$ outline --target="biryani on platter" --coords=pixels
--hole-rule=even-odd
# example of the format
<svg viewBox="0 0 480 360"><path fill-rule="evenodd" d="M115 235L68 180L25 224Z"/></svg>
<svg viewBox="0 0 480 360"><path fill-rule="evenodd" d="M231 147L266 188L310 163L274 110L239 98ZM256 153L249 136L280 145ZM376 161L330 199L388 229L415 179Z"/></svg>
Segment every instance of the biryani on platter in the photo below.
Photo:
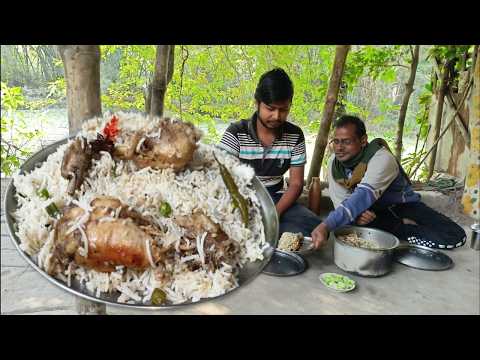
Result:
<svg viewBox="0 0 480 360"><path fill-rule="evenodd" d="M265 237L259 203L252 185L255 171L234 157L212 145L200 143L201 131L189 123L170 118L151 118L136 114L120 113L86 121L78 135L62 145L31 173L14 175L14 185L19 206L13 215L18 225L16 233L21 242L20 246L45 272L71 287L72 281L79 281L94 296L119 292L118 302L137 304L177 304L221 295L237 287L239 270L247 263L262 260Z"/></svg>

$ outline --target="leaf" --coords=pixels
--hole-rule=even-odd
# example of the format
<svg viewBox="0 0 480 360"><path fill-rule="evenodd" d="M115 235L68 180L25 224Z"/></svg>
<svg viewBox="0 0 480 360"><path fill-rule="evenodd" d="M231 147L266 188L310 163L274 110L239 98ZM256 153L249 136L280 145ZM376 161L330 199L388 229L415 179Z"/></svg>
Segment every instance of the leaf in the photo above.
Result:
<svg viewBox="0 0 480 360"><path fill-rule="evenodd" d="M387 83L393 83L396 79L396 72L394 68L389 68L389 69L381 73L380 78L383 81Z"/></svg>

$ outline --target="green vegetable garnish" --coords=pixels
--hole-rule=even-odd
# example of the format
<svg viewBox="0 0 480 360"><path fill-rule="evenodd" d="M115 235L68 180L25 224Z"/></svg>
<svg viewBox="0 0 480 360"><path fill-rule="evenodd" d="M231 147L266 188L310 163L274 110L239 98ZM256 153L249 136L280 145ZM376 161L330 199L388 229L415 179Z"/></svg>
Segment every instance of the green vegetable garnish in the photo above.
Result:
<svg viewBox="0 0 480 360"><path fill-rule="evenodd" d="M214 153L213 155L219 166L221 175L224 182L232 198L234 208L239 208L242 218L244 225L248 227L249 214L248 205L246 200L240 193L237 186L234 181L232 176L226 167L219 162Z"/></svg>
<svg viewBox="0 0 480 360"><path fill-rule="evenodd" d="M324 276L323 277L324 283L329 287L333 288L337 290L345 290L350 289L354 287L355 283L354 281L344 276L337 274L329 274Z"/></svg>
<svg viewBox="0 0 480 360"><path fill-rule="evenodd" d="M166 293L162 290L158 288L155 288L153 292L151 298L151 303L154 305L160 305L166 302Z"/></svg>
<svg viewBox="0 0 480 360"><path fill-rule="evenodd" d="M172 211L171 207L168 202L162 202L160 206L160 211L161 215L165 217L169 217L171 215Z"/></svg>
<svg viewBox="0 0 480 360"><path fill-rule="evenodd" d="M37 193L38 196L44 199L46 199L50 198L50 195L47 189L45 187L44 189L38 190Z"/></svg>
<svg viewBox="0 0 480 360"><path fill-rule="evenodd" d="M112 167L111 172L112 177L116 178L117 177L116 172L117 164L115 161Z"/></svg>
<svg viewBox="0 0 480 360"><path fill-rule="evenodd" d="M57 215L60 215L60 211L54 202L51 202L46 208L46 210L49 215L50 216L55 218L59 216Z"/></svg>

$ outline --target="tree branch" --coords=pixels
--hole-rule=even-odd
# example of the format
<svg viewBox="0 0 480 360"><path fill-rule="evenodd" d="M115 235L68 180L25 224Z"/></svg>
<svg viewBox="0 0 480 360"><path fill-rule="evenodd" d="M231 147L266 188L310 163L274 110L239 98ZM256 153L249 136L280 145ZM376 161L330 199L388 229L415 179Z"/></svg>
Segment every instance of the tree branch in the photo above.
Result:
<svg viewBox="0 0 480 360"><path fill-rule="evenodd" d="M453 98L451 88L449 88L447 94L447 99L452 107L456 112L457 116L455 116L456 122L468 148L469 150L470 148L470 139L468 135L468 130L465 126L465 121L459 111L456 111L461 107L457 104L456 104ZM437 58L434 58L434 69L436 74L438 78L442 78L440 76L440 70L439 66L440 66Z"/></svg>
<svg viewBox="0 0 480 360"><path fill-rule="evenodd" d="M464 94L463 95L461 100L457 109L453 115L452 119L450 120L442 132L438 137L434 143L424 157L420 162L412 173L412 177L427 158L430 154L436 147L438 143L443 136L447 131L455 119L457 114L459 110L463 104L473 84L473 79L472 79L469 84Z"/></svg>
<svg viewBox="0 0 480 360"><path fill-rule="evenodd" d="M405 68L410 69L410 67L406 65L398 63L395 63L391 64L383 64L375 65L375 67L401 67Z"/></svg>
<svg viewBox="0 0 480 360"><path fill-rule="evenodd" d="M456 123L468 149L470 149L470 138L468 132L468 128L466 128L464 119L460 112L458 111L456 118L455 116ZM447 98L452 108L457 112L458 108L456 104L452 95L451 89L450 88L447 94Z"/></svg>
<svg viewBox="0 0 480 360"><path fill-rule="evenodd" d="M1 141L1 142L9 147L8 151L7 149L7 154L9 154L10 147L11 148L12 148L19 152L21 152L21 148L20 148L13 144L13 141L12 143L4 140L2 136Z"/></svg>
<svg viewBox="0 0 480 360"><path fill-rule="evenodd" d="M411 45L409 45L410 53L413 60L415 56L414 53L413 49Z"/></svg>

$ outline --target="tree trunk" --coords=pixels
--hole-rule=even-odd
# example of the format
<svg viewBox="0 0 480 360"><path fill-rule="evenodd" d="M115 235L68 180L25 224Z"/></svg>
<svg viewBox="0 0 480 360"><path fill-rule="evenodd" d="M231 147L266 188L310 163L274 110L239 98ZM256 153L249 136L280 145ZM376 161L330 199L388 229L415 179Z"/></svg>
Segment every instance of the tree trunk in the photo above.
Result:
<svg viewBox="0 0 480 360"><path fill-rule="evenodd" d="M340 85L343 76L346 60L350 46L351 45L337 45L336 50L334 63L328 89L320 127L316 140L314 151L307 180L307 184L309 185L313 177L318 177L323 159L325 150L327 144L329 132L334 112Z"/></svg>
<svg viewBox="0 0 480 360"><path fill-rule="evenodd" d="M401 156L403 144L403 135L404 125L410 97L413 91L413 87L416 75L417 68L419 60L419 52L420 46L416 45L413 52L412 57L412 62L410 68L410 73L409 78L406 84L405 91L402 102L399 115L397 134L395 154L396 158L401 162Z"/></svg>
<svg viewBox="0 0 480 360"><path fill-rule="evenodd" d="M74 136L81 128L82 122L96 116L102 116L100 92L100 49L99 45L58 45L58 50L62 59L64 66L67 89L68 118L69 122L69 134ZM76 298L76 310L78 314L106 314L106 306L103 304L99 304L80 298Z"/></svg>
<svg viewBox="0 0 480 360"><path fill-rule="evenodd" d="M447 61L443 66L442 71L438 94L438 101L436 109L436 115L434 127L434 135L433 142L435 143L439 136L441 128L441 123L443 111L444 100L447 88L448 83L449 71L449 62ZM429 180L433 174L436 158L437 148L436 144L432 151L431 156L429 160L428 175Z"/></svg>
<svg viewBox="0 0 480 360"><path fill-rule="evenodd" d="M152 91L152 84L150 81L147 87L146 92L145 94L144 92L145 108L145 112L147 115L150 114L151 105Z"/></svg>
<svg viewBox="0 0 480 360"><path fill-rule="evenodd" d="M148 102L150 97L150 108L148 113L152 116L156 116L160 117L163 116L164 106L164 99L168 83L170 82L173 74L174 58L174 45L157 45L155 69L153 80L149 88L150 96L146 97Z"/></svg>
<svg viewBox="0 0 480 360"><path fill-rule="evenodd" d="M468 149L470 149L470 139L468 131L468 123L460 112L458 112L456 119L455 117L457 127ZM447 98L453 110L457 111L457 106L451 91L447 91Z"/></svg>
<svg viewBox="0 0 480 360"><path fill-rule="evenodd" d="M73 135L80 130L83 121L98 116L102 115L100 92L100 49L99 45L59 45L58 49L64 65L65 75L67 90L68 117L69 123L69 134Z"/></svg>

